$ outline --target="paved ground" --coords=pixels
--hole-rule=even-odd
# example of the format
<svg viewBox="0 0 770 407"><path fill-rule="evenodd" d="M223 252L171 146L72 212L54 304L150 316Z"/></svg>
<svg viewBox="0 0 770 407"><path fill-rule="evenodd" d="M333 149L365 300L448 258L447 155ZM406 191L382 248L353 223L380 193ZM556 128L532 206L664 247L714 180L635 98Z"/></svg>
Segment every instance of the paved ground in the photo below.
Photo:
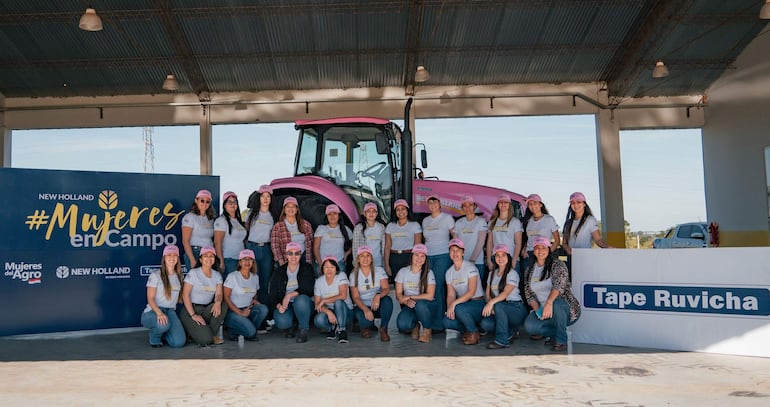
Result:
<svg viewBox="0 0 770 407"><path fill-rule="evenodd" d="M392 342L386 343L352 334L350 344L332 343L315 331L308 344L297 344L276 332L260 336L261 341L240 346L236 341L206 348L191 345L178 349L148 347L145 330L122 330L90 335L70 334L0 338L0 405L247 405L251 406L307 404L317 406L368 404L436 406L457 405L506 406L510 405L673 406L691 405L770 406L770 359L576 344L572 355L554 354L540 342L518 338L510 349L491 351L483 345L465 346L456 339L446 339L444 334L434 336L433 343L421 344L391 330Z"/></svg>

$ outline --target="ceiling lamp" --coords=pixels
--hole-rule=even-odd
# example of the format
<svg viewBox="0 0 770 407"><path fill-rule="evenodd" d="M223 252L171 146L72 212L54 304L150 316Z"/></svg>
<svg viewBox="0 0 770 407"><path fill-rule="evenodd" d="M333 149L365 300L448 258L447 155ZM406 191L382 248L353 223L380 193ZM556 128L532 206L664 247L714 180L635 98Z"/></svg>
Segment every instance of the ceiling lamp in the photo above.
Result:
<svg viewBox="0 0 770 407"><path fill-rule="evenodd" d="M88 7L84 13L81 17L79 21L79 29L87 31L101 31L103 27L101 18L97 15L95 9Z"/></svg>
<svg viewBox="0 0 770 407"><path fill-rule="evenodd" d="M418 65L414 78L415 82L423 82L427 81L430 77L430 74L424 66L420 65L419 67Z"/></svg>
<svg viewBox="0 0 770 407"><path fill-rule="evenodd" d="M770 0L766 0L764 5L762 7L759 14L760 19L770 19Z"/></svg>
<svg viewBox="0 0 770 407"><path fill-rule="evenodd" d="M179 84L173 74L169 73L163 83L162 88L163 89L169 91L175 91L179 89Z"/></svg>
<svg viewBox="0 0 770 407"><path fill-rule="evenodd" d="M669 71L668 69L663 62L659 60L656 64L653 70L652 75L653 78L663 78L668 76L669 75Z"/></svg>

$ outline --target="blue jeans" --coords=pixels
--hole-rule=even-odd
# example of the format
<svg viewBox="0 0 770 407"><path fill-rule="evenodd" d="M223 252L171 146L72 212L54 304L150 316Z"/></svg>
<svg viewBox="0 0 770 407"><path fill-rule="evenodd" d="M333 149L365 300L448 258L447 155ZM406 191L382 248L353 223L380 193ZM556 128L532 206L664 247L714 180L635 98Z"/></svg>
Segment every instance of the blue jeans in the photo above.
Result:
<svg viewBox="0 0 770 407"><path fill-rule="evenodd" d="M337 320L337 325L343 330L347 325L348 320L351 320L353 316L353 312L347 305L344 300L336 300L333 307L333 311ZM328 332L332 327L327 314L320 312L315 315L314 322L315 327Z"/></svg>
<svg viewBox="0 0 770 407"><path fill-rule="evenodd" d="M238 259L230 258L225 258L224 260L225 266L225 270L220 271L222 272L222 273L225 277L230 273L238 270L238 264L239 260Z"/></svg>
<svg viewBox="0 0 770 407"><path fill-rule="evenodd" d="M289 305L284 313L279 312L276 308L274 311L274 316L275 324L278 329L288 329L292 327L294 319L298 320L298 325L300 329L309 329L310 317L313 309L312 300L307 296L303 294L299 294Z"/></svg>
<svg viewBox="0 0 770 407"><path fill-rule="evenodd" d="M437 301L417 300L414 308L410 308L405 305L401 306L401 310L396 320L398 330L403 332L410 331L413 329L418 321L419 321L425 329L432 329L432 323L438 310Z"/></svg>
<svg viewBox="0 0 770 407"><path fill-rule="evenodd" d="M229 311L225 317L225 325L228 330L228 334L232 336L242 335L247 338L252 338L256 336L258 327L260 326L266 317L268 312L268 307L263 304L259 304L252 306L249 316L245 317Z"/></svg>
<svg viewBox="0 0 770 407"><path fill-rule="evenodd" d="M518 327L522 325L527 315L527 309L521 301L516 302L510 301L503 301L494 304L494 315L484 318L481 324L482 328L490 332L493 330L495 331L495 342L501 345L510 345L509 339L516 332Z"/></svg>
<svg viewBox="0 0 770 407"><path fill-rule="evenodd" d="M427 258L430 270L432 270L434 274L436 282L435 293L435 300L437 303L437 311L432 322L433 329L441 330L444 329L443 323L443 319L446 309L446 288L445 275L452 263L448 253L429 256Z"/></svg>
<svg viewBox="0 0 770 407"><path fill-rule="evenodd" d="M165 338L167 344L171 347L177 348L185 345L186 339L186 334L181 322L174 308L159 308L167 317L168 323L164 325L157 324L157 315L151 310L142 314L141 319L141 325L149 329L149 344L156 345L162 344L162 340Z"/></svg>
<svg viewBox="0 0 770 407"><path fill-rule="evenodd" d="M381 298L378 310L372 311L375 318L380 316L381 320L380 328L387 328L393 312L393 300L387 296ZM354 307L355 317L361 329L366 329L373 325L373 321L366 320L363 310L357 307Z"/></svg>
<svg viewBox="0 0 770 407"><path fill-rule="evenodd" d="M443 319L444 327L447 329L451 329L463 332L477 332L478 330L477 324L481 323L482 317L482 313L485 303L483 300L472 300L459 304L455 308L455 319L453 320L445 316Z"/></svg>
<svg viewBox="0 0 770 407"><path fill-rule="evenodd" d="M579 320L570 321L570 308L568 303L562 297L557 297L553 305L553 314L551 318L543 320L538 318L534 311L529 314L525 319L524 326L527 332L532 335L541 335L555 338L556 344L567 344L567 337L566 328Z"/></svg>
<svg viewBox="0 0 770 407"><path fill-rule="evenodd" d="M257 265L257 271L259 278L260 287L257 294L258 301L263 304L269 303L268 289L274 266L273 254L269 243L260 246L256 243L248 241L250 242L246 242L246 248L251 250L254 252Z"/></svg>
<svg viewBox="0 0 770 407"><path fill-rule="evenodd" d="M485 264L475 264L476 268L478 269L480 280L484 289L486 289L487 283L487 277L486 268Z"/></svg>
<svg viewBox="0 0 770 407"><path fill-rule="evenodd" d="M201 248L200 246L191 246L195 260L196 265L200 256L200 252ZM184 259L184 264L187 268L187 271L190 271L192 268L191 263L191 259L188 258L186 254L183 255Z"/></svg>

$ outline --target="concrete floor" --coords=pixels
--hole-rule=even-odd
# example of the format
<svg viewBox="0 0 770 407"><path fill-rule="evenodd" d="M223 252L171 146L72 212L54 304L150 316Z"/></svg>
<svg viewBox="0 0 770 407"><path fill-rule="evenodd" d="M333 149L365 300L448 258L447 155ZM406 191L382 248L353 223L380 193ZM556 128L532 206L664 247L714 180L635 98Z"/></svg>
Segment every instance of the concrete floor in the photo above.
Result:
<svg viewBox="0 0 770 407"><path fill-rule="evenodd" d="M510 349L486 350L490 337L482 338L481 345L467 346L440 333L430 344L421 344L391 329L392 342L382 343L375 336L368 340L351 333L349 344L332 343L315 330L308 343L298 344L276 332L260 336L260 342L240 344L228 341L224 345L200 348L190 344L180 349L149 347L145 329L120 330L24 336L0 338L0 404L5 405L245 405L294 405L305 403L321 406L362 404L439 406L454 405L506 406L510 405L673 406L691 405L770 406L770 359L577 344L572 355L554 354L541 342L519 337Z"/></svg>

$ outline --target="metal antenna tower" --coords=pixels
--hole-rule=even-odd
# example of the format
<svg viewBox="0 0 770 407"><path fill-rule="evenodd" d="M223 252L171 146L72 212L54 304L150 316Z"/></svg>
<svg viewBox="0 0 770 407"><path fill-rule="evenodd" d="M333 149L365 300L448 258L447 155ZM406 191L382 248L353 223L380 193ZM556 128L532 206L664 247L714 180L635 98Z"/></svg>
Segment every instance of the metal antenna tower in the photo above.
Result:
<svg viewBox="0 0 770 407"><path fill-rule="evenodd" d="M143 130L144 143L145 147L144 164L144 173L154 173L154 154L153 131L154 133L153 127L144 127Z"/></svg>

